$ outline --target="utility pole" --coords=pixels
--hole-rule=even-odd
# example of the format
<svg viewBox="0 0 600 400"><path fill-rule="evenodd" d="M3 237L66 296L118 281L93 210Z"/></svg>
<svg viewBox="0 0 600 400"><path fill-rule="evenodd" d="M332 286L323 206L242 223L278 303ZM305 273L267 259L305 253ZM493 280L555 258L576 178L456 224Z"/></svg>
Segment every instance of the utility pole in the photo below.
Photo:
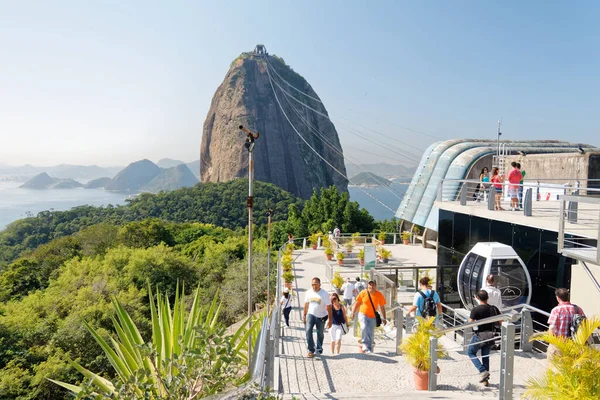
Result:
<svg viewBox="0 0 600 400"><path fill-rule="evenodd" d="M249 319L248 324L248 329L251 329L252 323L253 306L252 301L252 258L253 252L252 248L253 236L253 226L252 222L253 212L253 177L254 173L253 156L253 152L255 145L255 141L259 136L259 132L254 133L240 125L239 129L243 131L246 135L246 139L245 146L248 151L249 157L248 177L249 179L249 192L247 200L248 216L248 315ZM251 367L252 335L248 335L248 357L249 367Z"/></svg>
<svg viewBox="0 0 600 400"><path fill-rule="evenodd" d="M270 313L270 268L271 246L271 237L270 233L271 223L271 216L274 210L270 209L267 209L268 227L268 235L267 239L268 251L267 265L268 269L267 276L267 317ZM274 300L277 301L277 299Z"/></svg>
<svg viewBox="0 0 600 400"><path fill-rule="evenodd" d="M497 152L498 162L499 164L500 154L500 146L499 141L501 134L502 136L501 130L502 118L499 120L498 121L497 140Z"/></svg>

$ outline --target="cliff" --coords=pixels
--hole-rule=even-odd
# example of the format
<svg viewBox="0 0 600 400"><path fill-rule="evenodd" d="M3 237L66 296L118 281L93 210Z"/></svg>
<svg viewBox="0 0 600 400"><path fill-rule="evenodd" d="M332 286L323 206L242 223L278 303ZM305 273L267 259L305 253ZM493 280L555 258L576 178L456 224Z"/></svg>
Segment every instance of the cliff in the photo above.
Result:
<svg viewBox="0 0 600 400"><path fill-rule="evenodd" d="M248 151L244 148L245 136L238 128L241 124L254 132L259 131L261 136L256 140L254 152L254 171L256 180L272 183L289 192L306 199L312 195L314 189L334 185L341 191L347 191L348 181L315 154L293 129L292 123L304 139L336 169L346 175L343 154L336 129L328 119L304 107L289 97L291 95L324 115L329 114L308 82L284 63L281 58L264 54L244 53L232 63L223 81L214 94L204 125L200 154L201 182L224 182L240 177L248 177ZM276 99L275 92L291 123L287 120ZM279 88L277 84L284 88L289 95ZM269 72L274 83L269 80ZM294 89L283 81L287 81Z"/></svg>

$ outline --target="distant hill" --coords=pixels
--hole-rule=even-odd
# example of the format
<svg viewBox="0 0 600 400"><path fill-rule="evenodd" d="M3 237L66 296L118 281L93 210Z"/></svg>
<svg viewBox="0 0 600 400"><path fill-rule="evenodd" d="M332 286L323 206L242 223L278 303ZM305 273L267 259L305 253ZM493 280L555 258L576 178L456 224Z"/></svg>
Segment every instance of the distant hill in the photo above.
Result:
<svg viewBox="0 0 600 400"><path fill-rule="evenodd" d="M161 168L170 168L175 167L182 164L185 164L185 162L179 160L167 158L164 158L159 160L156 164Z"/></svg>
<svg viewBox="0 0 600 400"><path fill-rule="evenodd" d="M354 176L362 172L370 172L388 179L402 177L412 177L417 167L409 167L384 163L378 163L376 164L364 164L356 166L351 164L346 166L347 176Z"/></svg>
<svg viewBox="0 0 600 400"><path fill-rule="evenodd" d="M363 172L349 179L349 183L352 185L361 186L391 186L392 182L384 178L368 172Z"/></svg>
<svg viewBox="0 0 600 400"><path fill-rule="evenodd" d="M109 184L105 185L105 189L109 190L127 192L138 192L160 174L162 169L149 160L145 159L130 164L116 175Z"/></svg>
<svg viewBox="0 0 600 400"><path fill-rule="evenodd" d="M92 189L103 188L107 185L112 181L112 179L108 177L102 177L104 178L100 178L89 181L88 183L84 185L84 188L88 189Z"/></svg>
<svg viewBox="0 0 600 400"><path fill-rule="evenodd" d="M143 190L155 193L164 190L168 191L177 189L183 187L190 187L198 183L198 179L193 174L185 164L181 164L174 167L162 170L162 172L146 185L142 188Z"/></svg>
<svg viewBox="0 0 600 400"><path fill-rule="evenodd" d="M72 179L62 179L54 178L50 177L47 173L40 173L19 187L21 188L36 189L67 189L79 187L83 186L82 184Z"/></svg>
<svg viewBox="0 0 600 400"><path fill-rule="evenodd" d="M200 160L197 160L186 164L193 174L199 179L200 179Z"/></svg>
<svg viewBox="0 0 600 400"><path fill-rule="evenodd" d="M22 166L0 166L0 173L9 174L15 176L20 176L31 177L41 173L46 173L57 178L83 180L91 180L103 177L114 177L123 167L119 166L111 167L102 167L95 165L87 166L64 164L53 166L34 166L27 164Z"/></svg>

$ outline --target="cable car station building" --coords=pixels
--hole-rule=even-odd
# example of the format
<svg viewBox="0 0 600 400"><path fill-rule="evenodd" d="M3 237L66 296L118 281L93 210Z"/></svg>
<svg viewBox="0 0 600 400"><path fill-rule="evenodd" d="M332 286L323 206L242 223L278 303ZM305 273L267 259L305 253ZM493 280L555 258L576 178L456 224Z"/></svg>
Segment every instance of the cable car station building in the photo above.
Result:
<svg viewBox="0 0 600 400"><path fill-rule="evenodd" d="M600 261L597 250L600 227L600 150L587 145L553 141L502 142L488 141L451 140L433 144L425 153L395 216L403 221L403 229L408 230L412 224L426 228L421 241L426 248L434 242L437 247L437 264L440 268L439 279L436 285L443 303L451 306L472 308L474 293L485 285L485 277L490 273L497 276L497 286L502 291L503 307L524 303L549 312L556 304L554 290L559 287L570 288L572 302L582 307L587 315L600 314ZM526 173L522 186L521 207L514 211L509 211L508 181L503 184L500 199L501 210L495 210L495 193L491 184L482 185L478 180L483 166L491 172L493 166L498 166L501 174L507 176L513 161L519 162Z"/></svg>

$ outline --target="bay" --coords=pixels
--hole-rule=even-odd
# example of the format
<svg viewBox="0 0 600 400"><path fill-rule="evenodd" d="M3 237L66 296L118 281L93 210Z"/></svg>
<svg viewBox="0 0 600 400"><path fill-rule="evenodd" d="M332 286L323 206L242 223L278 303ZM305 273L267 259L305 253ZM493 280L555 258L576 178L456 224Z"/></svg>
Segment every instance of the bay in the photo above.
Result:
<svg viewBox="0 0 600 400"><path fill-rule="evenodd" d="M408 187L407 182L395 182L388 187L379 186L377 187L361 187L351 186L348 188L351 200L358 202L361 207L366 209L376 220L381 220L393 218L396 211ZM393 211L390 210L384 206L391 208Z"/></svg>
<svg viewBox="0 0 600 400"><path fill-rule="evenodd" d="M82 188L47 190L23 189L18 187L23 184L21 182L7 181L0 181L0 230L2 230L10 223L16 220L27 217L27 213L31 213L36 216L39 212L48 210L65 211L77 206L86 205L96 206L119 205L124 204L129 195L123 193L109 192L102 189L86 189Z"/></svg>

